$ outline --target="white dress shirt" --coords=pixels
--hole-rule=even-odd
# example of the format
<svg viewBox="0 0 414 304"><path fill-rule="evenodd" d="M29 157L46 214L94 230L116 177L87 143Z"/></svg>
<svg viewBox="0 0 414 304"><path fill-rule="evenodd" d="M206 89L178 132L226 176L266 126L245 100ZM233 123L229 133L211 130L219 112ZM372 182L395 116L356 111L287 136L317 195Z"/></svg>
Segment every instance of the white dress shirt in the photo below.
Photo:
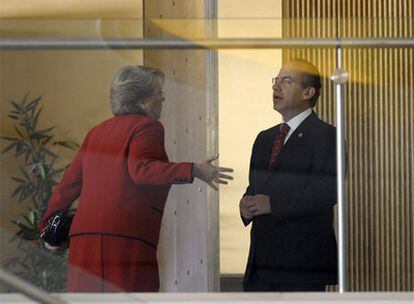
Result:
<svg viewBox="0 0 414 304"><path fill-rule="evenodd" d="M284 122L285 123L290 127L290 129L286 136L284 140L284 145L290 137L299 126L312 112L312 108L309 108L292 118L288 121Z"/></svg>

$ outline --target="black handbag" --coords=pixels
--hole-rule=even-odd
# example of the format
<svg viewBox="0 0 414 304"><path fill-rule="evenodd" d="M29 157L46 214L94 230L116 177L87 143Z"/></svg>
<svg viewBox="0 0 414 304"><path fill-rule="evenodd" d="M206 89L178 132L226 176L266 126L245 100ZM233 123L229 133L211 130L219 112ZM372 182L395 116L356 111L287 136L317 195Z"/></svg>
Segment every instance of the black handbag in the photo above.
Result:
<svg viewBox="0 0 414 304"><path fill-rule="evenodd" d="M72 221L74 216L74 212L68 212L63 210L55 213L49 218L46 227L42 231L40 237L46 242L52 246L58 247L69 241L69 232Z"/></svg>

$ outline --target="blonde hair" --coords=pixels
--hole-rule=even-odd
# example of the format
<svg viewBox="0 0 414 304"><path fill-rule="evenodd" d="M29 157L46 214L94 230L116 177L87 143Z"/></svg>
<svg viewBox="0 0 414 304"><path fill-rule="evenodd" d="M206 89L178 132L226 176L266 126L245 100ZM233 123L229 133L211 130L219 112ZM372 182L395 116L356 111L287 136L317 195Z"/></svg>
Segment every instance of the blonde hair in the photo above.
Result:
<svg viewBox="0 0 414 304"><path fill-rule="evenodd" d="M145 114L145 111L140 106L139 101L152 96L153 94L153 83L155 78L162 83L165 77L164 74L161 70L153 68L136 65L129 65L121 68L117 73L112 81L110 92L110 104L111 110L114 115L137 114Z"/></svg>

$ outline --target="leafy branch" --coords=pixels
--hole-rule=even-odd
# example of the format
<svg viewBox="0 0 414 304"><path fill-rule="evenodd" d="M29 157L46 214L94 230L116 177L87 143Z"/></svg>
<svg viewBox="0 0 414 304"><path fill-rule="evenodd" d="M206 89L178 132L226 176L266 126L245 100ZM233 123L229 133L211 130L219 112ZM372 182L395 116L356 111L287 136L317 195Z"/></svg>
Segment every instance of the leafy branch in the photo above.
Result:
<svg viewBox="0 0 414 304"><path fill-rule="evenodd" d="M27 210L11 222L19 229L11 241L19 241L18 248L23 251L23 255L7 261L4 266L12 269L25 279L47 290L54 291L60 291L64 289L65 282L56 283L56 278L64 276L66 271L62 270L66 263L61 260L65 258L66 254L51 260L44 257L43 245L39 237L39 226L41 218L47 207L48 202L58 179L66 167L56 168L56 163L59 158L56 148L61 147L68 149L75 150L80 147L77 143L67 140L56 141L52 133L54 126L42 129L38 128L40 117L44 107L40 105L41 97L37 97L28 102L28 93L20 102L10 101L12 108L9 112L8 116L14 123L15 136L1 136L0 138L8 143L0 154L13 153L14 157L20 161L20 176L10 177L17 184L11 196L20 203L27 202Z"/></svg>

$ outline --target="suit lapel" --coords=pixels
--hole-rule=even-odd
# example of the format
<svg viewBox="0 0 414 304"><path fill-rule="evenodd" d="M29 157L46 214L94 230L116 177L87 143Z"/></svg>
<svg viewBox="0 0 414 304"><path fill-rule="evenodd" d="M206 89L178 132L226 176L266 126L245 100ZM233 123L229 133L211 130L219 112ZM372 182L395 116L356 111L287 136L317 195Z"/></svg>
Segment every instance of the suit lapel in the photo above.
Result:
<svg viewBox="0 0 414 304"><path fill-rule="evenodd" d="M303 122L291 135L287 141L283 146L276 160L271 169L271 171L275 171L286 158L290 153L291 150L295 149L298 145L306 136L306 128L303 127Z"/></svg>
<svg viewBox="0 0 414 304"><path fill-rule="evenodd" d="M261 184L258 189L262 190L265 185L276 172L279 167L286 159L293 149L297 149L301 142L306 138L308 133L314 122L318 119L316 114L313 111L299 126L292 134L284 145L271 169L267 171L267 174L265 174ZM279 124L276 129L278 133L279 129ZM276 133L273 138L274 141ZM271 148L273 144L272 142Z"/></svg>

